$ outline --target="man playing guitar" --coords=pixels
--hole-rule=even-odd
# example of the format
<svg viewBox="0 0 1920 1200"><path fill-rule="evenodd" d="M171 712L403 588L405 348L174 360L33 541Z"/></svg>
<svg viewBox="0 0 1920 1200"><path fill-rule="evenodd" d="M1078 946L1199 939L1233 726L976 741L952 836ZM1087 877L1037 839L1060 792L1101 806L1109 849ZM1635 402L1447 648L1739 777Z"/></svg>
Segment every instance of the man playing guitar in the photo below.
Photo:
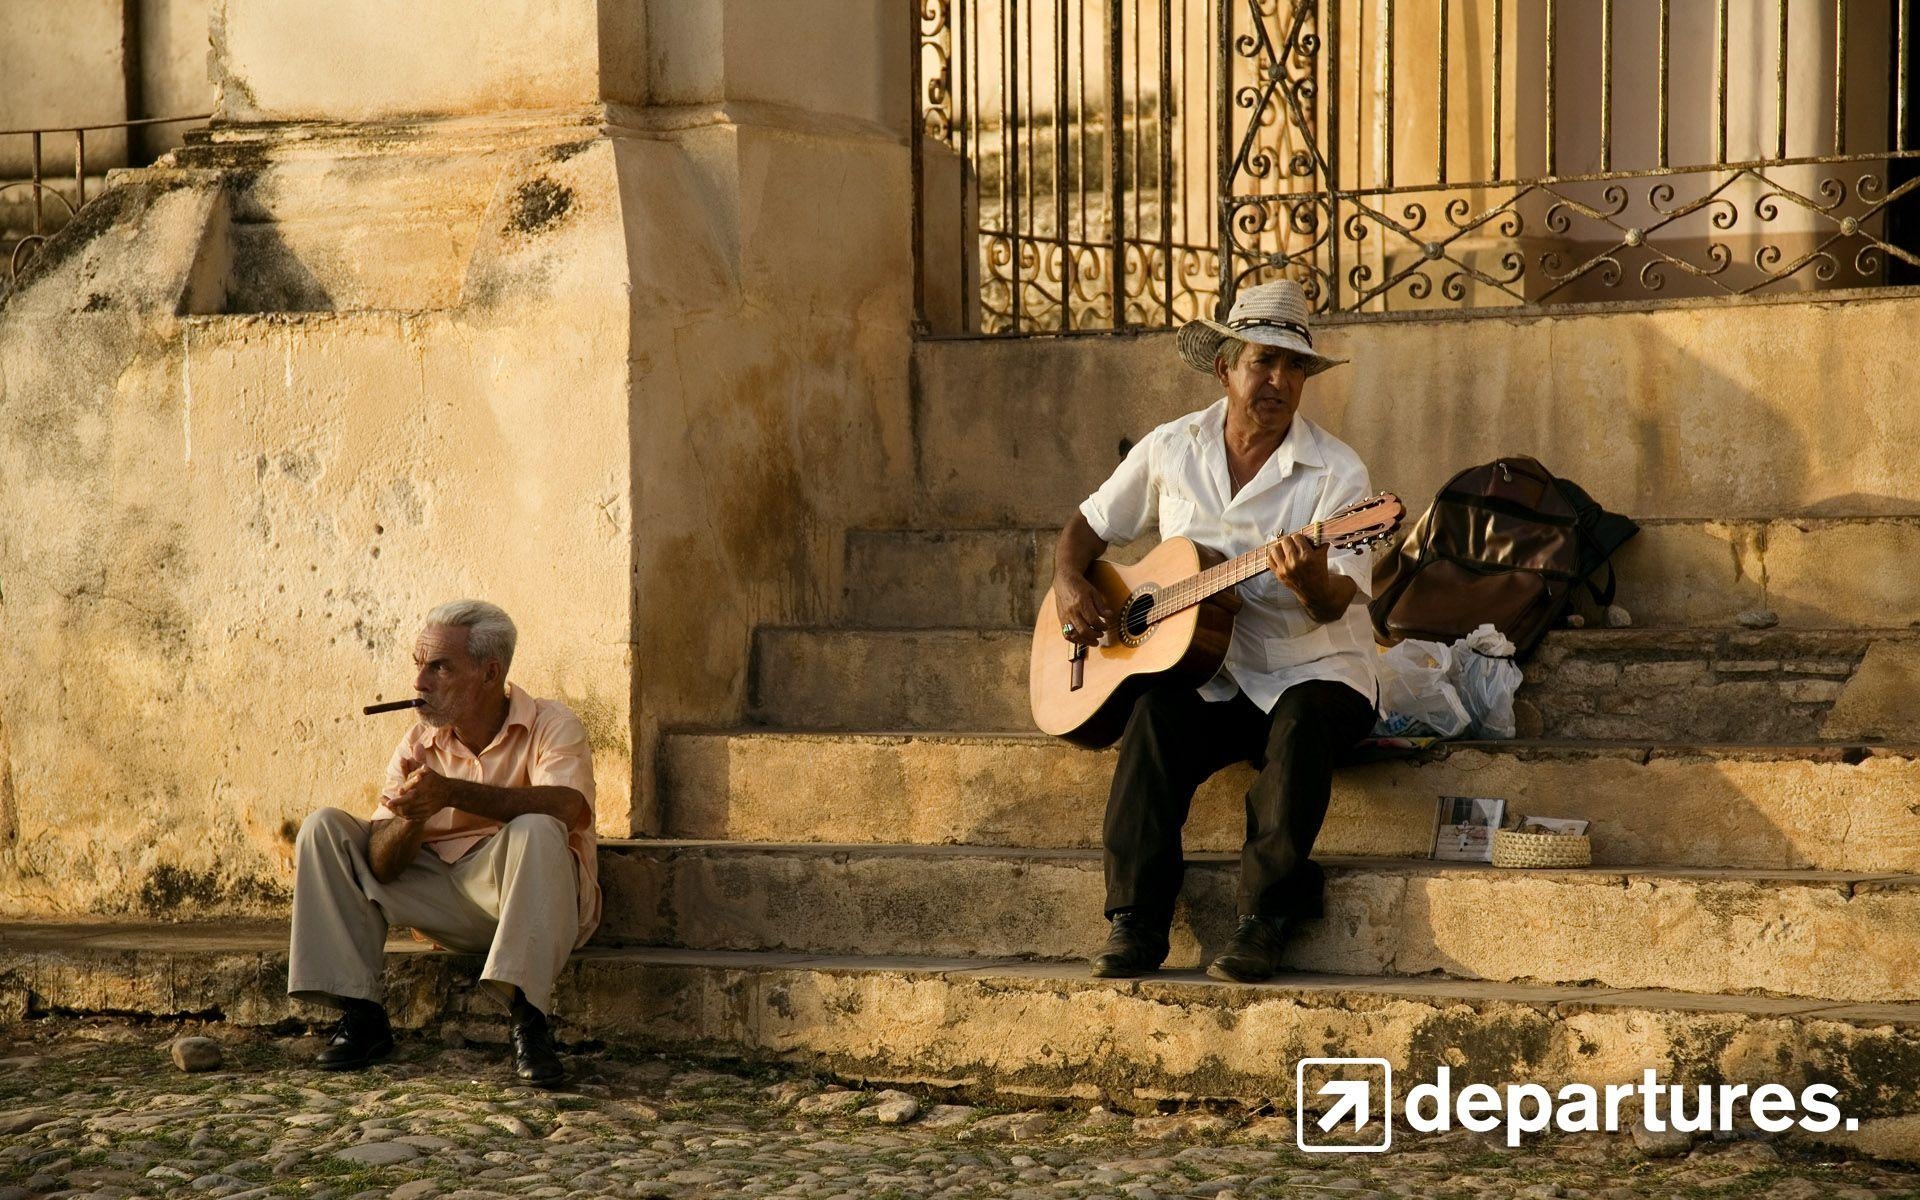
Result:
<svg viewBox="0 0 1920 1200"><path fill-rule="evenodd" d="M1223 667L1201 687L1162 682L1138 698L1125 727L1105 818L1104 856L1110 938L1091 963L1095 977L1125 977L1152 972L1163 962L1184 867L1181 834L1193 794L1204 779L1236 761L1253 761L1261 771L1247 794L1236 933L1207 970L1215 979L1262 981L1279 969L1290 921L1321 916L1324 877L1309 855L1329 803L1334 757L1370 733L1375 718L1374 650L1364 603L1371 592L1371 555L1329 552L1298 533L1267 546L1273 570L1238 585L1242 601ZM1226 325L1199 319L1181 328L1177 345L1184 362L1217 378L1227 394L1213 405L1160 426L1141 441L1063 529L1056 546L1054 591L1063 637L1090 646L1109 633L1117 614L1087 579L1086 570L1111 543L1131 541L1156 523L1162 537L1182 536L1230 556L1256 549L1280 531L1303 528L1369 495L1368 471L1352 449L1297 413L1307 377L1342 362L1313 350L1305 294L1292 280L1242 290Z"/></svg>

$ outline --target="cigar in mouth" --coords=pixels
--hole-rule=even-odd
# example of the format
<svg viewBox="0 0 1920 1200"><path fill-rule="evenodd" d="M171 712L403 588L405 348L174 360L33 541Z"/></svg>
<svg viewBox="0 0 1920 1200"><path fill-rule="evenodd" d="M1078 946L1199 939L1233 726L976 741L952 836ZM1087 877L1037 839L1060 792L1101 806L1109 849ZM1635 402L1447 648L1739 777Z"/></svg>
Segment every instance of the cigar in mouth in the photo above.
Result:
<svg viewBox="0 0 1920 1200"><path fill-rule="evenodd" d="M417 708L423 706L424 701L418 698L407 699L369 705L363 708L363 715L372 715L406 709Z"/></svg>

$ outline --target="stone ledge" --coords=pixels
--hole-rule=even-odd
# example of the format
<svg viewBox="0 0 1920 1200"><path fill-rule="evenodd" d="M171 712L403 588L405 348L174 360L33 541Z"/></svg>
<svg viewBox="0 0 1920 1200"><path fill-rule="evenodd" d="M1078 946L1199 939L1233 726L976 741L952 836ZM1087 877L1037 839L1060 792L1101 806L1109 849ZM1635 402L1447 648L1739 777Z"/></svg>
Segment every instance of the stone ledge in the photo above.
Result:
<svg viewBox="0 0 1920 1200"><path fill-rule="evenodd" d="M1718 741L1752 743L1846 743L1866 730L1898 739L1916 729L1901 686L1880 686L1868 720L1841 727L1827 723L1837 704L1856 709L1876 691L1870 670L1852 687L1864 660L1906 664L1920 658L1920 635L1909 629L1759 630L1638 628L1554 631L1527 664L1518 697L1540 715L1537 732L1557 739ZM1028 680L1032 627L967 627L967 605L959 603L950 628L763 627L755 632L750 719L758 725L815 730L898 728L984 732L1031 730Z"/></svg>
<svg viewBox="0 0 1920 1200"><path fill-rule="evenodd" d="M1593 819L1595 860L1603 865L1816 869L1900 873L1920 871L1920 825L1911 809L1920 771L1913 749L1900 746L1755 746L1520 741L1446 744L1419 758L1342 770L1318 846L1324 854L1422 858L1430 851L1438 795L1504 797L1515 813ZM1097 845L1114 760L1111 752L1086 752L1042 736L953 733L818 733L754 730L673 733L663 746L662 792L667 836L742 841L805 841L1084 847ZM1186 831L1186 845L1197 851L1235 851L1245 835L1242 795L1253 777L1249 767L1223 770L1199 790Z"/></svg>
<svg viewBox="0 0 1920 1200"><path fill-rule="evenodd" d="M1385 1057L1407 1076L1450 1064L1456 1082L1630 1083L1651 1066L1668 1082L1834 1083L1843 1112L1869 1120L1920 1112L1920 1005L1855 1006L1767 997L1691 996L1659 991L1298 975L1267 985L1229 985L1186 972L1130 981L1090 981L1080 968L971 959L857 958L712 952L595 949L576 954L563 979L559 1008L567 1034L716 1057L781 1060L855 1079L926 1083L988 1094L1111 1103L1135 1109L1168 1098L1291 1103L1292 1063L1300 1057ZM284 996L283 930L275 926L146 926L97 922L80 925L17 924L0 936L0 991L15 1019L35 1010L166 1016L193 1010L244 1025L273 1024L293 1017ZM416 1027L475 1007L463 986L474 960L436 952L400 950L390 956L390 1002L401 1023ZM155 998L192 999L191 1009L153 1005Z"/></svg>
<svg viewBox="0 0 1920 1200"><path fill-rule="evenodd" d="M1641 626L1686 626L1732 630L1743 611L1771 610L1784 627L1811 629L1842 627L1902 627L1920 620L1920 589L1912 572L1899 569L1920 547L1920 516L1864 515L1639 518L1643 531L1618 552L1619 601ZM977 526L854 530L848 533L845 614L852 625L914 627L1031 625L1038 600L1050 582L1052 546L1059 527ZM1079 493L1062 498L1049 519L1062 519L1104 473L1092 470ZM1137 559L1145 544L1141 541L1120 556ZM1426 498L1404 496L1418 508Z"/></svg>
<svg viewBox="0 0 1920 1200"><path fill-rule="evenodd" d="M1471 979L1598 984L1706 993L1751 991L1871 1002L1920 999L1920 875L1621 868L1523 871L1428 860L1322 859L1328 875L1327 919L1300 924L1287 961L1297 969L1352 975L1441 975ZM1080 960L1104 939L1102 862L1095 850L629 841L602 848L608 916L598 937L605 942L752 951L917 954ZM1223 947L1235 924L1236 855L1191 855L1169 966L1200 967Z"/></svg>

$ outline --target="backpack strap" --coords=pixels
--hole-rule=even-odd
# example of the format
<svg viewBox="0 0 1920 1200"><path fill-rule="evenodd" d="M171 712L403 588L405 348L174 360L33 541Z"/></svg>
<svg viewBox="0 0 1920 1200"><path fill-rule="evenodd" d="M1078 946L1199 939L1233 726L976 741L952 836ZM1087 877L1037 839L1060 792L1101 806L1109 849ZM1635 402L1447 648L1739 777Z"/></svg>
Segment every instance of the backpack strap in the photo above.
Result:
<svg viewBox="0 0 1920 1200"><path fill-rule="evenodd" d="M1595 584L1590 574L1584 582L1597 604L1603 609L1611 605L1615 598L1617 587L1617 580L1613 564L1610 560L1606 563L1606 581L1603 587Z"/></svg>

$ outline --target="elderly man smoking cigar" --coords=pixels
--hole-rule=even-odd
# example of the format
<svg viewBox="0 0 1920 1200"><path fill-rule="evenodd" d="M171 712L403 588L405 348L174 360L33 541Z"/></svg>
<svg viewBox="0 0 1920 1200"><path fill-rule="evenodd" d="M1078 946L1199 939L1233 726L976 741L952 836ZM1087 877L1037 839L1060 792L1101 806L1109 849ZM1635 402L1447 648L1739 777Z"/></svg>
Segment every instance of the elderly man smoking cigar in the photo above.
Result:
<svg viewBox="0 0 1920 1200"><path fill-rule="evenodd" d="M503 610L485 602L463 599L429 612L414 649L419 720L402 739L387 769L381 803L368 821L331 807L312 814L298 835L288 994L343 1011L316 1064L326 1070L358 1070L391 1052L393 1042L382 999L383 946L389 924L409 927L451 949L487 956L480 978L504 991L511 1010L516 1074L532 1085L554 1086L566 1075L547 1026L554 983L571 950L586 941L599 919L590 749L581 722L564 704L536 698L506 680L516 642L516 628Z"/></svg>

